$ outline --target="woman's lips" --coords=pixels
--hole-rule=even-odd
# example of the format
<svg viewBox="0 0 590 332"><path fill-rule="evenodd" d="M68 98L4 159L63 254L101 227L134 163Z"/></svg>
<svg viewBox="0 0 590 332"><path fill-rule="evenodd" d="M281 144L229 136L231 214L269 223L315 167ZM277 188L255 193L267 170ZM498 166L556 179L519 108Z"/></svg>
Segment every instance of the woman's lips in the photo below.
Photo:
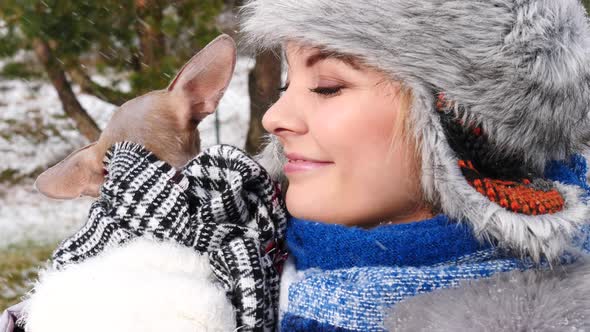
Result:
<svg viewBox="0 0 590 332"><path fill-rule="evenodd" d="M286 156L288 160L284 167L284 172L287 173L307 171L316 169L324 167L333 164L333 162L320 161L316 160L312 160L302 156L294 154L287 154Z"/></svg>

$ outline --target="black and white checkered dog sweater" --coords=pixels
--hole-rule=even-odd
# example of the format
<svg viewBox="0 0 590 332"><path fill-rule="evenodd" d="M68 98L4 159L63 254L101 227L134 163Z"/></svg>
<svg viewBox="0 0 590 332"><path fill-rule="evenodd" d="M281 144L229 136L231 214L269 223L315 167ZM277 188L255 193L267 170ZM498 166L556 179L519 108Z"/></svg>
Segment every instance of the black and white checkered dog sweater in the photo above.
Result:
<svg viewBox="0 0 590 332"><path fill-rule="evenodd" d="M78 262L98 254L107 246L118 245L136 237L147 235L160 239L172 240L208 255L214 273L225 289L236 310L237 324L244 331L269 331L274 329L278 317L279 277L276 264L281 253L276 244L283 236L287 218L287 213L278 186L261 166L242 151L232 146L222 145L212 147L202 152L179 171L139 145L123 141L111 147L105 158L105 168L108 173L101 189L100 198L92 204L87 223L71 237L63 241L53 254L53 265L59 269L66 264Z"/></svg>

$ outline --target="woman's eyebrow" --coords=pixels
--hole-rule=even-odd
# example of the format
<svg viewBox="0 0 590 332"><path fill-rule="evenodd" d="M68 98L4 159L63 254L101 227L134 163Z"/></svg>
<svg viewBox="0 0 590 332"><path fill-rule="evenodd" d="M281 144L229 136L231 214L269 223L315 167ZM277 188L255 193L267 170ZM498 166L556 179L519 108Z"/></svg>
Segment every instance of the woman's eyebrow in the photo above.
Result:
<svg viewBox="0 0 590 332"><path fill-rule="evenodd" d="M306 61L306 67L310 67L314 65L318 62L322 60L329 59L335 59L339 61L343 62L348 65L357 70L361 70L361 68L353 57L350 56L337 54L338 53L324 52L320 51L308 57Z"/></svg>
<svg viewBox="0 0 590 332"><path fill-rule="evenodd" d="M322 51L319 51L309 56L306 60L306 67L310 67L314 65L318 62L322 60L328 59L328 58L337 60L343 62L351 67L356 70L363 70L357 59L352 56L339 54L338 53ZM290 66L288 56L285 54L283 54L283 58L284 58L288 66Z"/></svg>

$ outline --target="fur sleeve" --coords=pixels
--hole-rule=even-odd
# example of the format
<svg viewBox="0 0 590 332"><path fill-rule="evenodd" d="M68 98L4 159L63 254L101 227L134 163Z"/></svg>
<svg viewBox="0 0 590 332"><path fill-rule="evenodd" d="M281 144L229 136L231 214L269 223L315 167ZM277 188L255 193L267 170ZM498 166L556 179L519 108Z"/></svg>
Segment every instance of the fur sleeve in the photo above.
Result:
<svg viewBox="0 0 590 332"><path fill-rule="evenodd" d="M43 271L29 298L21 319L29 332L45 332L60 331L64 332L95 331L147 332L152 331L231 331L235 329L235 318L234 309L212 272L209 263L207 254L201 254L172 242L160 242L150 238L138 238L120 247L108 247L101 253L78 264L70 264L59 270L52 268Z"/></svg>
<svg viewBox="0 0 590 332"><path fill-rule="evenodd" d="M388 331L543 331L590 331L590 264L586 262L567 267L559 265L552 270L532 270L501 273L490 278L464 282L457 288L436 291L414 297L400 303L386 313L385 326Z"/></svg>

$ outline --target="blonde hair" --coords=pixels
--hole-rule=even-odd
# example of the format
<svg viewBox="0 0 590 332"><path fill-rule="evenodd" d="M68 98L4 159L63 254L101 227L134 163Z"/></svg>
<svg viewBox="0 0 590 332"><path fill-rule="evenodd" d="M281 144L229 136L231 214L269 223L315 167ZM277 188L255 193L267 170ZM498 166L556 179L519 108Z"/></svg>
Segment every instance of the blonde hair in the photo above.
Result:
<svg viewBox="0 0 590 332"><path fill-rule="evenodd" d="M392 134L392 145L395 140L402 140L402 143L417 147L417 138L414 134L412 125L410 119L410 111L412 104L413 95L412 90L403 84L402 83L398 93L399 99L399 106Z"/></svg>
<svg viewBox="0 0 590 332"><path fill-rule="evenodd" d="M422 176L422 167L421 140L419 135L415 131L412 120L411 111L413 104L413 100L414 96L412 90L406 85L402 83L396 96L399 98L399 106L393 127L390 145L390 152L396 143L408 147L407 149L410 153L405 155L412 174L415 174L415 178L418 183L417 187L418 195L416 198L415 210L423 209L427 209L433 213L437 213L438 210L435 205L430 202L425 195L421 180Z"/></svg>

